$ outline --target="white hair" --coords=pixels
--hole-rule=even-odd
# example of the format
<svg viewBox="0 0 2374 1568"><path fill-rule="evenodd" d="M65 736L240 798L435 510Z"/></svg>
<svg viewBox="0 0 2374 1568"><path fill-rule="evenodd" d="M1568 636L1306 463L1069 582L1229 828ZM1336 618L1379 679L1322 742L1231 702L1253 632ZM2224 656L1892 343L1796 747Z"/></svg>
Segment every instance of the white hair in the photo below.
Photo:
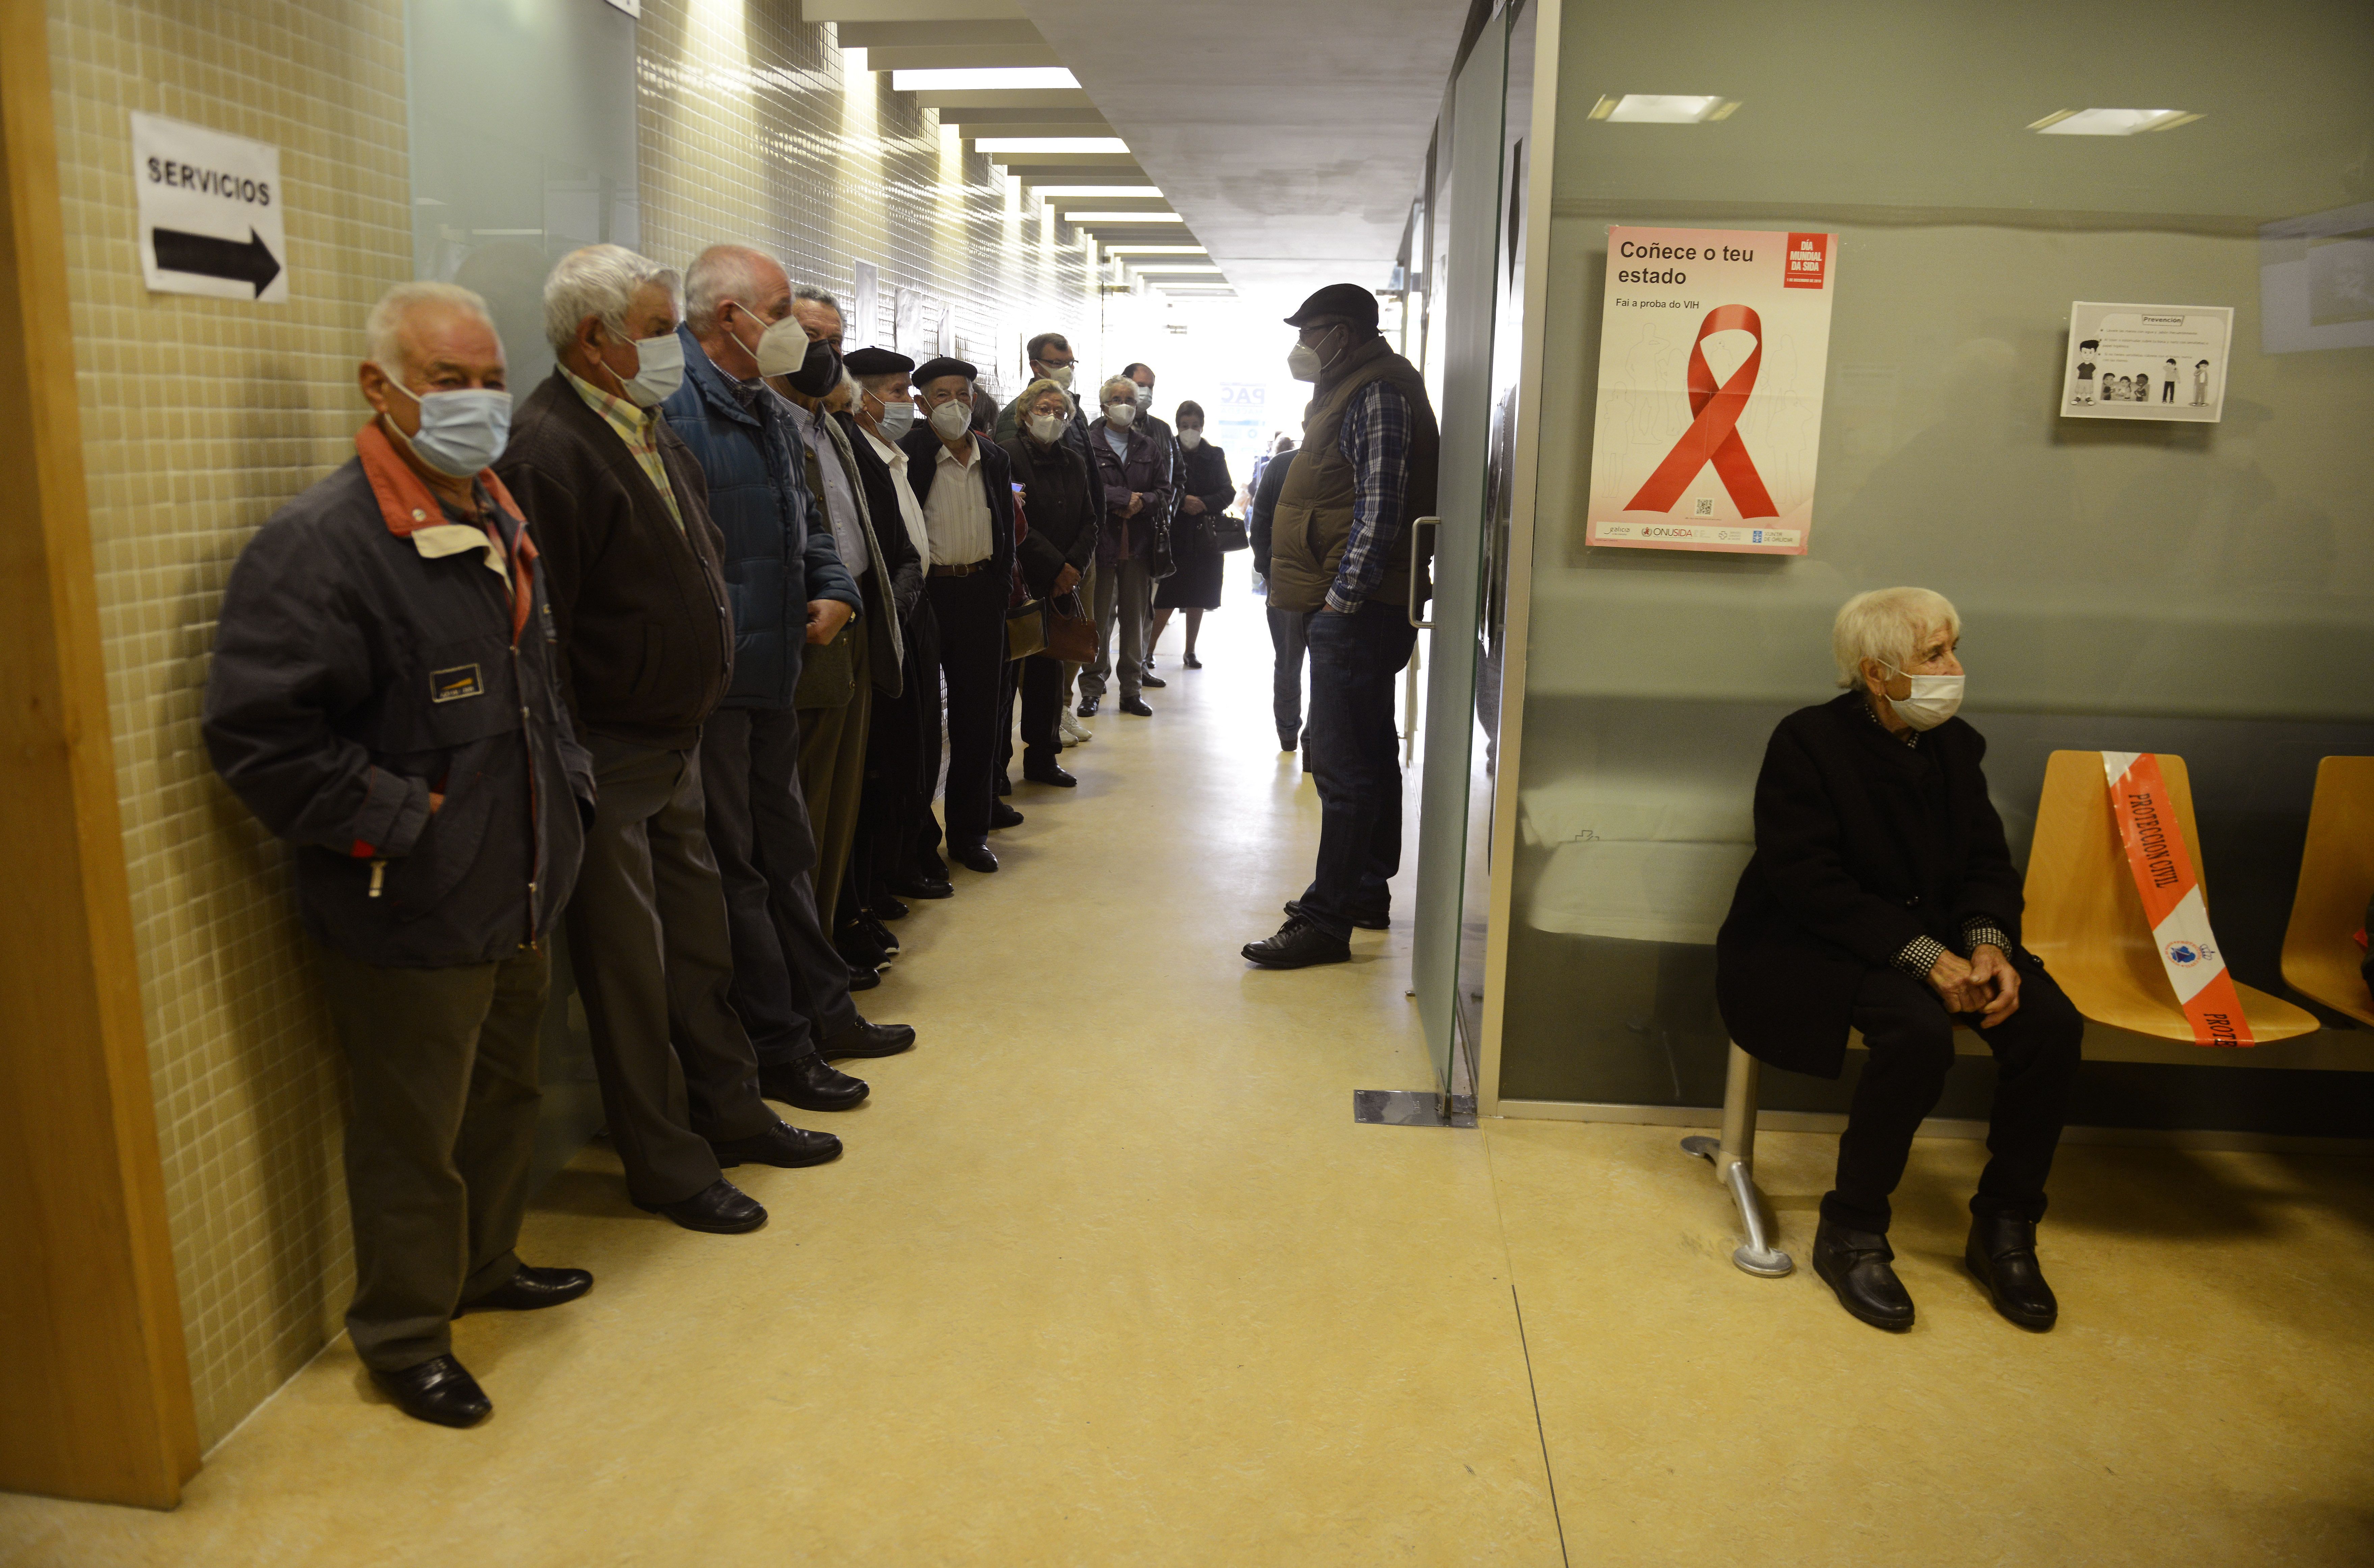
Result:
<svg viewBox="0 0 2374 1568"><path fill-rule="evenodd" d="M1881 661L1900 672L1909 670L1916 656L1918 644L1924 635L1941 630L1957 638L1961 629L1957 609L1945 596L1922 587L1896 587L1862 592L1850 600L1839 609L1833 626L1833 649L1840 688L1852 688L1862 684L1861 662L1867 658Z"/></svg>
<svg viewBox="0 0 2374 1568"><path fill-rule="evenodd" d="M593 316L619 338L627 338L626 317L636 294L650 282L661 282L674 300L681 298L680 275L623 247L606 243L586 246L568 253L555 265L543 288L545 328L548 344L558 355L565 354L585 317Z"/></svg>
<svg viewBox="0 0 2374 1568"><path fill-rule="evenodd" d="M454 284L431 281L415 281L396 285L387 290L370 310L365 323L368 357L390 375L401 372L401 333L413 310L437 305L472 314L494 330L496 326L486 300L477 293Z"/></svg>
<svg viewBox="0 0 2374 1568"><path fill-rule="evenodd" d="M806 301L821 305L833 310L837 316L846 316L840 304L833 294L817 286L804 284L793 287L793 301Z"/></svg>
<svg viewBox="0 0 2374 1568"><path fill-rule="evenodd" d="M697 336L712 332L724 304L731 300L749 310L756 297L765 291L768 270L780 274L784 270L774 258L752 247L736 244L715 244L702 251L685 274L686 317Z"/></svg>
<svg viewBox="0 0 2374 1568"><path fill-rule="evenodd" d="M1100 401L1104 400L1104 394L1110 392L1117 385L1128 389L1130 401L1134 403L1138 385L1133 378L1125 375L1111 377L1099 385L1099 393Z"/></svg>

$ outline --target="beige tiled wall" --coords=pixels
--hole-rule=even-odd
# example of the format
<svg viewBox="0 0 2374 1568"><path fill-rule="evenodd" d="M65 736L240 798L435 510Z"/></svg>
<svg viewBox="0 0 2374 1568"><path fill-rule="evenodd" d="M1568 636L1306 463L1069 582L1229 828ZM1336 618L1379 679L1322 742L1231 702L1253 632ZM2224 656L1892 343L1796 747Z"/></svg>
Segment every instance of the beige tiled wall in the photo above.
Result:
<svg viewBox="0 0 2374 1568"><path fill-rule="evenodd" d="M315 1352L338 1323L349 1265L337 1145L341 1083L288 901L281 853L210 772L196 723L217 596L238 549L272 509L351 453L357 325L371 299L410 270L401 0L52 0L51 38L67 249L100 616L165 1179L202 1440L210 1445ZM281 149L290 298L281 306L146 292L136 252L128 113L137 109L273 143Z"/></svg>
<svg viewBox="0 0 2374 1568"><path fill-rule="evenodd" d="M984 158L942 137L937 114L890 90L887 74L847 75L831 28L800 23L791 4L716 5L706 0L644 0L639 44L639 143L643 248L656 259L681 267L705 245L727 240L760 245L781 257L796 280L834 290L848 309L852 261L871 262L881 270L875 343L889 345L896 288L914 287L954 308L958 351L1004 393L1018 392L1018 344L1038 331L1065 331L1085 361L1095 365L1099 306L1086 254L1065 228L1042 235L1037 209L1027 210Z"/></svg>
<svg viewBox="0 0 2374 1568"><path fill-rule="evenodd" d="M351 1274L338 1149L342 1080L287 894L283 855L210 772L196 725L217 599L238 549L274 509L347 458L360 408L352 382L363 311L412 268L403 0L51 0L53 72L98 588L165 1176L202 1440L211 1446L336 1331ZM1015 210L981 159L942 143L935 118L867 76L846 93L829 29L794 23L790 5L719 6L646 0L639 61L644 248L676 264L712 240L739 240L776 249L801 278L845 290L857 258L882 267L882 341L896 287L923 287L956 307L959 346L1007 380L1015 334L1052 326L1092 340L1097 309L1082 256ZM290 298L277 307L146 292L135 251L128 112L139 109L277 145L287 198Z"/></svg>

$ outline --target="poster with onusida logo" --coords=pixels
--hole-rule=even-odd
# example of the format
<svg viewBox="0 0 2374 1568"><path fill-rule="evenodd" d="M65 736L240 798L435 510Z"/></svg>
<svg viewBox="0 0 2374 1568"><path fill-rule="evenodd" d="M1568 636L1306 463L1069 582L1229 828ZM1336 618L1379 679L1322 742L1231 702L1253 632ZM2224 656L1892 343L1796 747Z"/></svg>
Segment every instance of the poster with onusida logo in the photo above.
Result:
<svg viewBox="0 0 2374 1568"><path fill-rule="evenodd" d="M1589 509L1589 544L1777 555L1804 555L1810 534L1831 307L1839 261L1835 234L1611 227Z"/></svg>

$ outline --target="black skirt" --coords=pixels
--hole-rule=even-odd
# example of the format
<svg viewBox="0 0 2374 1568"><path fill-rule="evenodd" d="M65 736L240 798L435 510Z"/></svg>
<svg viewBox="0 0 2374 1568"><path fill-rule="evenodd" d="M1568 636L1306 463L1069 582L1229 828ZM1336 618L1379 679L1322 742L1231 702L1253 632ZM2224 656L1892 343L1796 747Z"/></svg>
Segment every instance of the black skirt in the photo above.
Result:
<svg viewBox="0 0 2374 1568"><path fill-rule="evenodd" d="M1200 525L1201 520L1181 516L1173 521L1175 573L1158 582L1153 604L1158 609L1216 610L1221 603L1224 556ZM1199 524L1192 529L1181 525L1190 523Z"/></svg>

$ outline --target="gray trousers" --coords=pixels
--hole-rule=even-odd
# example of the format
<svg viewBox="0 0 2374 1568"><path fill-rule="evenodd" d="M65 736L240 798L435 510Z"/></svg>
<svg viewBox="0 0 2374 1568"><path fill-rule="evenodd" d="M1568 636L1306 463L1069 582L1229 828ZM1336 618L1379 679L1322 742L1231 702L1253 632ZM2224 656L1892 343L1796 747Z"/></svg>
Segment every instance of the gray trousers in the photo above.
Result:
<svg viewBox="0 0 2374 1568"><path fill-rule="evenodd" d="M1118 666L1119 690L1125 699L1140 693L1146 647L1146 634L1154 587L1146 560L1134 557L1107 565L1100 562L1095 574L1094 599L1099 629L1099 656L1094 665L1081 665L1077 684L1083 696L1103 695ZM1113 646L1116 629L1120 636L1118 655Z"/></svg>
<svg viewBox="0 0 2374 1568"><path fill-rule="evenodd" d="M586 738L594 764L599 802L567 919L571 959L583 1001L609 1133L625 1166L629 1197L649 1207L694 1197L721 1177L709 1140L728 1141L761 1134L779 1119L759 1096L754 1047L729 1002L734 954L721 876L707 838L699 753L643 747L596 734Z"/></svg>
<svg viewBox="0 0 2374 1568"><path fill-rule="evenodd" d="M349 1064L352 1108L344 1139L358 1283L346 1320L358 1357L372 1370L396 1372L451 1352L450 1321L458 1306L507 1282L521 1266L514 1248L525 1205L540 1104L536 1044L549 984L549 948L523 948L501 962L439 968L395 968L372 965L325 945L320 948L329 1011Z"/></svg>

